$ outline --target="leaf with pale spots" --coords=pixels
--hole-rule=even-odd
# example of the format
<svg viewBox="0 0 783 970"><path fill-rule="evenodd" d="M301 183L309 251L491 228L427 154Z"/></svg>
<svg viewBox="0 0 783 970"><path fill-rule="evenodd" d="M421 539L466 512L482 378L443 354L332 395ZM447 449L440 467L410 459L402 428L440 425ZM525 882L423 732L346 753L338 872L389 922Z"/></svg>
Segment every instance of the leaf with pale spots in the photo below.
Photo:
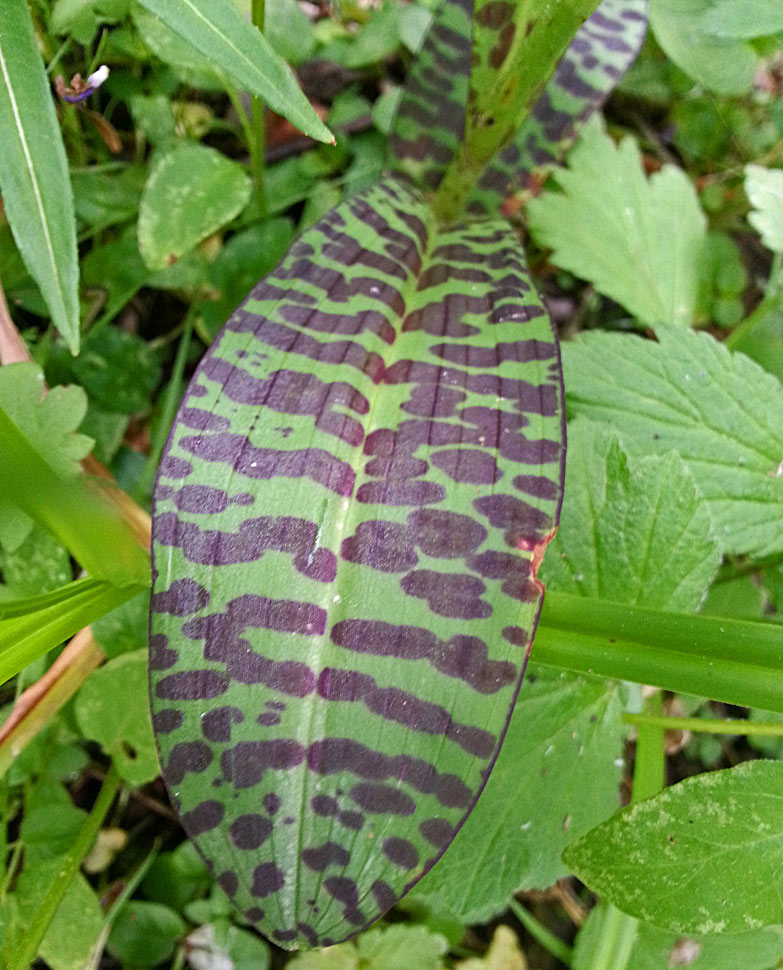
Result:
<svg viewBox="0 0 783 970"><path fill-rule="evenodd" d="M757 761L691 778L622 811L575 842L564 852L564 860L587 886L623 911L678 933L737 933L783 923L783 902L779 893L770 889L778 884L783 857L783 763L770 761Z"/></svg>
<svg viewBox="0 0 783 970"><path fill-rule="evenodd" d="M200 144L184 142L171 147L154 159L151 172L140 201L138 229L139 248L145 263L151 269L163 269L191 250L206 237L231 221L244 207L250 198L251 188L250 180L239 164L227 158L216 150Z"/></svg>
<svg viewBox="0 0 783 970"><path fill-rule="evenodd" d="M473 806L500 748L535 627L542 590L536 578L538 562L557 522L563 461L562 398L557 340L530 279L517 237L503 220L471 221L444 229L436 223L422 195L400 180L387 179L334 208L299 238L279 267L259 284L228 322L193 377L162 462L155 495L151 683L154 718L166 779L187 831L245 917L285 947L327 945L358 931L385 911L433 865Z"/></svg>

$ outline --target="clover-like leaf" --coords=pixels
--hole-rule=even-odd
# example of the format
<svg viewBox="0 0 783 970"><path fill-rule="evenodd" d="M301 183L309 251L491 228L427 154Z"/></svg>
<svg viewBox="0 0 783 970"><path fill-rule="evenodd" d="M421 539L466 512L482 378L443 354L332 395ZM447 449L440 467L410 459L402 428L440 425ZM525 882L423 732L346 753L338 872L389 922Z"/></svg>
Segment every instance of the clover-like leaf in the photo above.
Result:
<svg viewBox="0 0 783 970"><path fill-rule="evenodd" d="M530 279L516 234L501 220L473 221L441 229L420 194L398 179L387 179L334 208L305 234L232 316L193 377L163 460L156 489L151 679L154 720L168 785L189 833L244 916L285 947L325 945L354 933L389 908L440 856L483 788L505 732L536 622L542 591L535 572L557 521L563 460L561 389L556 339Z"/></svg>

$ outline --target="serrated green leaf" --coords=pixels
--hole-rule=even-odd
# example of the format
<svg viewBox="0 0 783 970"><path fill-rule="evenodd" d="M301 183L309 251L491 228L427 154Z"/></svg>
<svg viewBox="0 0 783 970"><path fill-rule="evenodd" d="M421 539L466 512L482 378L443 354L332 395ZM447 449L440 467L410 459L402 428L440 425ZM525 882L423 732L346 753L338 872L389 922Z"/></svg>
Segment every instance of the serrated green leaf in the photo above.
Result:
<svg viewBox="0 0 783 970"><path fill-rule="evenodd" d="M157 778L159 771L147 699L147 677L146 650L142 649L120 655L95 671L80 689L75 702L75 715L80 729L87 738L99 742L107 754L111 755L121 778L129 784L139 786Z"/></svg>
<svg viewBox="0 0 783 970"><path fill-rule="evenodd" d="M776 253L783 253L783 169L770 169L757 165L746 165L745 170L745 191L753 207L747 219L759 233L765 246Z"/></svg>
<svg viewBox="0 0 783 970"><path fill-rule="evenodd" d="M569 846L563 858L582 881L625 912L679 933L737 933L783 922L783 903L779 894L771 891L783 861L783 763L770 761L752 761L727 770L698 775L669 788L654 797L627 808Z"/></svg>
<svg viewBox="0 0 783 970"><path fill-rule="evenodd" d="M411 954L416 953L416 970L440 970L443 966L441 958L448 952L448 942L442 935L434 933L422 926L398 925L382 928L375 928L361 935L357 941L357 947L362 967L368 970L409 970L410 966Z"/></svg>
<svg viewBox="0 0 783 970"><path fill-rule="evenodd" d="M206 237L233 219L247 203L251 190L250 180L239 164L230 160L216 150L196 143L184 142L173 146L155 160L140 202L138 229L139 248L146 264L151 269L164 269Z"/></svg>
<svg viewBox="0 0 783 970"><path fill-rule="evenodd" d="M743 354L732 354L709 334L659 328L658 343L626 335L591 332L562 347L569 413L607 424L619 433L622 445L631 455L662 454L675 450L684 460L713 520L718 543L727 553L763 556L783 551L783 521L779 513L783 496L781 416L783 412L783 389L778 381Z"/></svg>
<svg viewBox="0 0 783 970"><path fill-rule="evenodd" d="M738 95L748 92L751 88L757 57L752 45L735 39L721 37L709 31L705 17L713 6L714 0L650 0L650 23L657 41L672 61L692 78L712 91L726 95Z"/></svg>
<svg viewBox="0 0 783 970"><path fill-rule="evenodd" d="M522 685L504 744L483 795L440 862L417 888L415 897L457 915L466 923L484 922L504 911L511 896L520 889L545 888L568 873L559 856L577 832L584 832L617 809L624 729L620 721L621 704L613 685L538 668Z"/></svg>
<svg viewBox="0 0 783 970"><path fill-rule="evenodd" d="M302 92L289 68L273 49L260 31L242 17L232 0L137 0L140 4L160 18L165 24L200 51L214 65L232 77L242 87L264 100L273 110L282 115L303 132L320 141L333 143L333 136L322 123Z"/></svg>
<svg viewBox="0 0 783 970"><path fill-rule="evenodd" d="M45 380L41 369L35 363L13 363L0 369L0 407L42 457L60 474L75 475L80 471L79 462L90 453L92 440L76 432L87 410L87 396L82 388L75 386L58 386L45 393Z"/></svg>
<svg viewBox="0 0 783 970"><path fill-rule="evenodd" d="M341 204L300 237L284 260L235 312L193 378L163 460L156 490L155 562L158 578L152 605L152 696L165 775L179 801L185 827L245 916L283 945L311 946L344 938L379 915L433 864L478 795L506 724L539 605L536 562L554 527L560 489L562 418L556 349L550 325L531 283L516 235L501 219L439 227L423 197L401 180L387 179Z"/></svg>
<svg viewBox="0 0 783 970"><path fill-rule="evenodd" d="M783 7L768 0L712 0L711 4L704 10L703 17L704 28L710 33L719 37L749 39L783 32Z"/></svg>
<svg viewBox="0 0 783 970"><path fill-rule="evenodd" d="M584 128L582 136L569 157L568 170L557 170L555 178L563 193L547 192L528 203L530 227L537 242L554 249L552 259L556 264L593 283L598 290L625 306L641 323L689 326L694 318L699 285L702 251L706 236L706 223L694 187L685 173L669 164L646 180L638 145L629 137L616 146L597 117Z"/></svg>
<svg viewBox="0 0 783 970"><path fill-rule="evenodd" d="M73 199L67 161L48 83L37 44L28 6L25 0L10 0L5 4L0 29L0 128L3 132L3 149L0 153L0 187L5 211L17 245L28 269L40 287L54 324L74 354L79 350L78 263Z"/></svg>
<svg viewBox="0 0 783 970"><path fill-rule="evenodd" d="M542 566L542 579L554 589L619 602L685 612L698 609L714 576L721 558L708 511L682 459L674 453L637 459L629 464L614 435L606 428L578 419L568 426L569 444L564 508L558 531Z"/></svg>

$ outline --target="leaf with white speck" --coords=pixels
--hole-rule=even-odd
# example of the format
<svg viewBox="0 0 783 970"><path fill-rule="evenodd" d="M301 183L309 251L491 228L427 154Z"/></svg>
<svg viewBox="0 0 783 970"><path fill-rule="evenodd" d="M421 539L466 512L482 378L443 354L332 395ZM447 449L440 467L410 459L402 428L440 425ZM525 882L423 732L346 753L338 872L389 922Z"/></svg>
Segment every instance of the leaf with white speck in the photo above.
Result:
<svg viewBox="0 0 783 970"><path fill-rule="evenodd" d="M692 777L643 802L630 806L570 845L563 858L584 883L623 911L679 933L737 933L783 922L783 897L778 890L783 857L783 763L771 761L753 761L730 769Z"/></svg>

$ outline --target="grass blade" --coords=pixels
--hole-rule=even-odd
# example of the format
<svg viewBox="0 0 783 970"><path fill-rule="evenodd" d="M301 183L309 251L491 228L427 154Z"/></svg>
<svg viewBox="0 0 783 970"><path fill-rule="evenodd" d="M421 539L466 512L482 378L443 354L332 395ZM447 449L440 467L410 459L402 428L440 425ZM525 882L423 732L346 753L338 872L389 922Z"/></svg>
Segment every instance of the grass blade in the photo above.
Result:
<svg viewBox="0 0 783 970"><path fill-rule="evenodd" d="M5 682L30 663L82 628L136 595L141 589L136 586L116 587L104 581L89 578L76 581L63 589L68 593L67 599L43 605L22 616L12 615L0 619L0 684Z"/></svg>
<svg viewBox="0 0 783 970"><path fill-rule="evenodd" d="M0 182L6 214L16 242L27 268L38 284L57 328L74 354L79 350L78 270L74 208L67 160L42 61L37 49L33 27L25 0L8 0L0 24L0 129L3 133L3 149L0 153Z"/></svg>
<svg viewBox="0 0 783 970"><path fill-rule="evenodd" d="M142 5L157 16L169 27L203 53L213 65L226 72L251 93L261 98L275 111L285 117L304 133L318 140L334 144L334 138L322 123L298 86L289 68L255 27L243 18L234 5L223 0L139 0Z"/></svg>

